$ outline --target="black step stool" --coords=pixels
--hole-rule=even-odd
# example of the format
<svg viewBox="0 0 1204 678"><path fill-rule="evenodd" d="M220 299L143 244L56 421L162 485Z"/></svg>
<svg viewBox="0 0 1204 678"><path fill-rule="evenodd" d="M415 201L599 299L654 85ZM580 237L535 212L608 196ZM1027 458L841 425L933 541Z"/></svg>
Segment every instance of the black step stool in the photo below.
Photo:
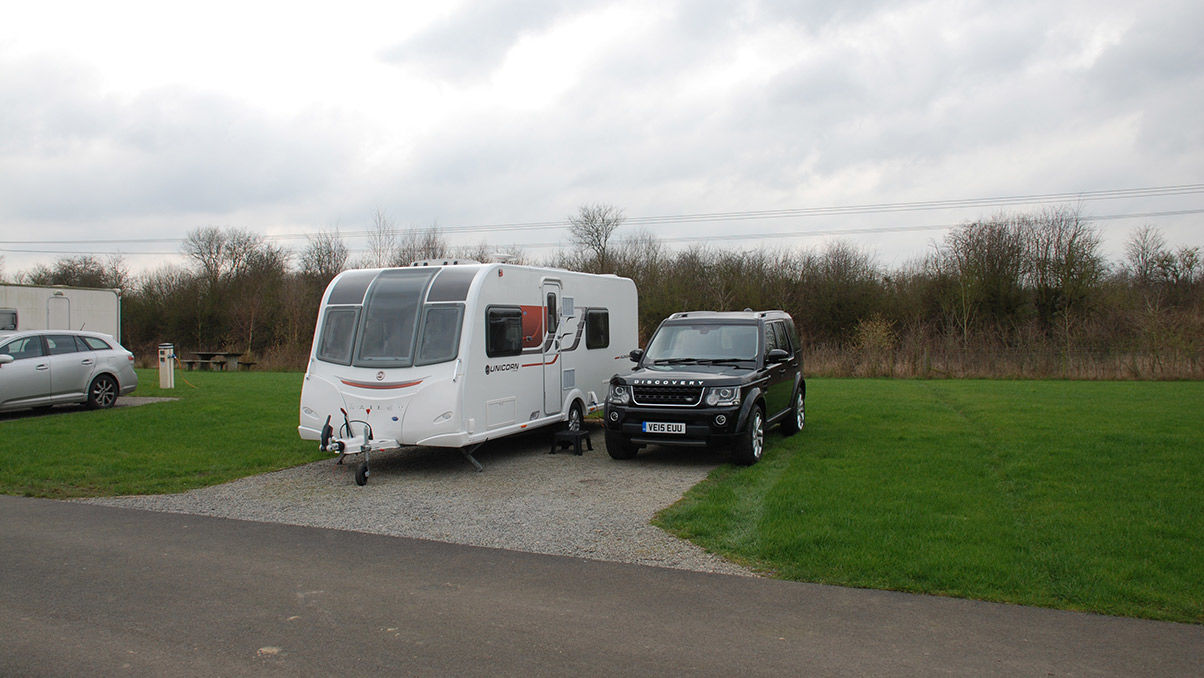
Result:
<svg viewBox="0 0 1204 678"><path fill-rule="evenodd" d="M592 451L593 449L589 431L583 428L575 431L565 430L556 432L553 436L552 444L549 454L556 454L559 448L565 449L572 447L575 454L579 456L583 454L581 442L584 440L588 449Z"/></svg>

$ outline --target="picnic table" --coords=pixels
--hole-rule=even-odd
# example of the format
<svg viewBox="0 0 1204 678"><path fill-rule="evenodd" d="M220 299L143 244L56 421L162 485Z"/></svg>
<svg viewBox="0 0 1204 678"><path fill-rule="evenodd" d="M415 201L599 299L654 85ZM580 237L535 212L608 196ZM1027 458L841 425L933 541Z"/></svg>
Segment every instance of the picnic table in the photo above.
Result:
<svg viewBox="0 0 1204 678"><path fill-rule="evenodd" d="M230 358L236 358L244 354L241 352L213 351L193 351L197 359L195 362L200 369L207 369L214 368L223 372L228 365ZM194 361L183 361L188 364Z"/></svg>

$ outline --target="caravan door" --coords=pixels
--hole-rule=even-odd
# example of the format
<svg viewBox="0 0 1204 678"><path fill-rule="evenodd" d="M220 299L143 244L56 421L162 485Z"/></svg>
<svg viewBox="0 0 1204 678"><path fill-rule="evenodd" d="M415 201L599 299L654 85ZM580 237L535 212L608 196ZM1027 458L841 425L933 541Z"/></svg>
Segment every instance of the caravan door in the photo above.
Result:
<svg viewBox="0 0 1204 678"><path fill-rule="evenodd" d="M543 347L544 408L546 415L560 413L562 404L560 345L559 335L561 286L558 281L544 280L542 285L544 313L544 324L546 331Z"/></svg>

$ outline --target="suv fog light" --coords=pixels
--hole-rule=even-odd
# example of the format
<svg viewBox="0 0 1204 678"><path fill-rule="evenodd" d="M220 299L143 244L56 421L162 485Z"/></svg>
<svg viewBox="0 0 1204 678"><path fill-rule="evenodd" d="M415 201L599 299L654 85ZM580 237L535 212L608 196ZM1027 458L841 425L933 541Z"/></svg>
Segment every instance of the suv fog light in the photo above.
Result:
<svg viewBox="0 0 1204 678"><path fill-rule="evenodd" d="M616 411L612 411L609 416L610 420L613 422L617 422L619 419L619 413Z"/></svg>
<svg viewBox="0 0 1204 678"><path fill-rule="evenodd" d="M714 421L717 426L723 426L727 420L725 415L720 414L715 417Z"/></svg>

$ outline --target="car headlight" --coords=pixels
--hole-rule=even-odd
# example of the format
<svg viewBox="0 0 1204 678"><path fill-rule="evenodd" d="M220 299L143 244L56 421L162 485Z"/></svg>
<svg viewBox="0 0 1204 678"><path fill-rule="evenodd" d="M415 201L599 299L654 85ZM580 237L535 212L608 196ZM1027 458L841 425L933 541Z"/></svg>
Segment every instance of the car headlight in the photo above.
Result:
<svg viewBox="0 0 1204 678"><path fill-rule="evenodd" d="M628 404L630 401L630 389L625 385L613 385L612 383L608 397L608 401L615 404L624 405Z"/></svg>
<svg viewBox="0 0 1204 678"><path fill-rule="evenodd" d="M740 398L739 388L734 387L713 387L708 390L705 400L706 404L711 407L722 406L733 406L739 404Z"/></svg>

